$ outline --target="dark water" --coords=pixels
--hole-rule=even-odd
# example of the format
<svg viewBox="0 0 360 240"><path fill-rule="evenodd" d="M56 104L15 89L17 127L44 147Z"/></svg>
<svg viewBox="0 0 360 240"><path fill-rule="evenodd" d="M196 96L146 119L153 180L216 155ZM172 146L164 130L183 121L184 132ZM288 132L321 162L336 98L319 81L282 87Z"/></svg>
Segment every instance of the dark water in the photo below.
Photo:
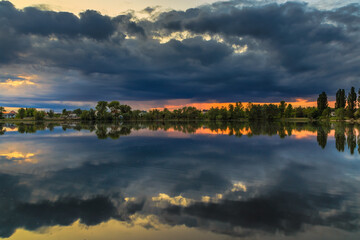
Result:
<svg viewBox="0 0 360 240"><path fill-rule="evenodd" d="M222 123L156 124L136 123L119 125L88 125L84 124L62 125L0 125L0 238L21 239L209 239L360 239L360 179L359 134L360 126L340 124L314 124L276 123L230 124Z"/></svg>

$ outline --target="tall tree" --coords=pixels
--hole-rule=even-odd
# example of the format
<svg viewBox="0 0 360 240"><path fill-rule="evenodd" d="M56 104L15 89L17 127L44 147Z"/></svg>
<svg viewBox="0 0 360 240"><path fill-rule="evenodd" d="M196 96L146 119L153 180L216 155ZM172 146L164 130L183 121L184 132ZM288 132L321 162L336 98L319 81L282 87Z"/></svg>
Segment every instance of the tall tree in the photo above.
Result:
<svg viewBox="0 0 360 240"><path fill-rule="evenodd" d="M356 105L357 95L355 91L355 89L356 88L352 87L348 95L347 100L347 109L348 117L353 118L354 116L355 109Z"/></svg>
<svg viewBox="0 0 360 240"><path fill-rule="evenodd" d="M18 111L17 117L21 119L22 119L26 116L26 112L24 108L20 108Z"/></svg>
<svg viewBox="0 0 360 240"><path fill-rule="evenodd" d="M285 101L281 101L279 107L280 112L280 116L281 118L284 117L284 113L286 108L287 103L286 105Z"/></svg>
<svg viewBox="0 0 360 240"><path fill-rule="evenodd" d="M54 111L55 110L49 110L48 115L50 118L53 118L55 114Z"/></svg>
<svg viewBox="0 0 360 240"><path fill-rule="evenodd" d="M293 109L292 104L289 104L286 109L285 112L285 117L288 118L292 117L293 111Z"/></svg>
<svg viewBox="0 0 360 240"><path fill-rule="evenodd" d="M343 89L339 89L336 93L336 100L335 107L336 109L341 108L345 108L346 102L345 90ZM360 93L360 90L359 91Z"/></svg>
<svg viewBox="0 0 360 240"><path fill-rule="evenodd" d="M5 108L1 106L0 107L0 118L4 117L3 116L3 112L5 112Z"/></svg>
<svg viewBox="0 0 360 240"><path fill-rule="evenodd" d="M120 103L117 101L113 101L109 103L108 106L110 108L111 114L116 118L114 119L118 119L120 115Z"/></svg>
<svg viewBox="0 0 360 240"><path fill-rule="evenodd" d="M104 118L105 118L105 117L107 110L108 103L105 101L99 101L97 104L96 108L95 106L97 113L97 117L101 119Z"/></svg>
<svg viewBox="0 0 360 240"><path fill-rule="evenodd" d="M322 92L319 96L317 100L317 107L320 113L321 115L323 111L327 108L328 108L328 103L327 96L325 92Z"/></svg>

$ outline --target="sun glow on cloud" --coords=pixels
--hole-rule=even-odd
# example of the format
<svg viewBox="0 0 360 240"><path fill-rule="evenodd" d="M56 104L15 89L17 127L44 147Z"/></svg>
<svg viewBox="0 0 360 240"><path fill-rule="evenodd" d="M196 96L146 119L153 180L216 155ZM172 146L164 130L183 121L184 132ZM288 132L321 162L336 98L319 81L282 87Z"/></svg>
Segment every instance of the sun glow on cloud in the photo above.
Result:
<svg viewBox="0 0 360 240"><path fill-rule="evenodd" d="M185 206L185 207L189 205L194 202L194 200L183 197L181 195L179 196L171 197L168 195L164 193L158 193L160 194L156 197L152 197L152 201L157 202L167 202L173 205L180 206Z"/></svg>
<svg viewBox="0 0 360 240"><path fill-rule="evenodd" d="M235 44L230 44L225 41L220 35L216 34L212 35L208 34L198 34L187 31L181 31L177 32L173 32L169 35L163 35L159 32L158 31L156 36L155 34L152 38L157 40L162 44L164 44L172 40L183 41L183 40L193 38L200 37L205 41L216 41L216 42L225 44L233 49L234 54L240 54L244 53L248 50L248 46L246 45L243 46Z"/></svg>
<svg viewBox="0 0 360 240"><path fill-rule="evenodd" d="M27 85L35 85L37 84L29 80L14 80L8 79L4 82L0 82L0 86L11 87L17 87Z"/></svg>
<svg viewBox="0 0 360 240"><path fill-rule="evenodd" d="M241 191L246 192L247 190L247 188L244 184L240 182L237 182L233 184L233 189L232 187L231 192L236 192Z"/></svg>
<svg viewBox="0 0 360 240"><path fill-rule="evenodd" d="M4 157L9 160L12 160L18 163L18 164L29 163L33 163L31 164L37 163L37 160L34 159L35 155L34 153L27 153L15 152L11 152L9 153L2 153L1 152L0 157Z"/></svg>

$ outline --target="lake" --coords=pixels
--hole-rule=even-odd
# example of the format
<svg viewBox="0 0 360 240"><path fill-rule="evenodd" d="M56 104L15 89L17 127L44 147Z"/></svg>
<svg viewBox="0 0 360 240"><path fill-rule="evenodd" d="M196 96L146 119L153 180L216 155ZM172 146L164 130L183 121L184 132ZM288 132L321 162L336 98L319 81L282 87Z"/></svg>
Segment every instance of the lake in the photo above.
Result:
<svg viewBox="0 0 360 240"><path fill-rule="evenodd" d="M21 239L174 239L360 239L360 188L359 125L340 123L212 123L195 122L191 123L133 123L113 125L105 124L0 124L0 238Z"/></svg>

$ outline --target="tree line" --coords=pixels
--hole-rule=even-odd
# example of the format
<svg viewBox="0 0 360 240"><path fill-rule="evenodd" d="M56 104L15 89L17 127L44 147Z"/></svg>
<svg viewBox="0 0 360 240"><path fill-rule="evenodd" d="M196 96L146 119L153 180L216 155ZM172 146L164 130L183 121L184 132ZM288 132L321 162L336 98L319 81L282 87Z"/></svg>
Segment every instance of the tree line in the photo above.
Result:
<svg viewBox="0 0 360 240"><path fill-rule="evenodd" d="M269 121L287 118L307 118L312 120L317 119L327 119L333 117L339 120L347 119L356 119L360 118L360 90L356 93L354 87L351 87L350 91L346 96L345 89L339 89L336 93L335 109L329 107L327 94L323 92L317 97L317 107L294 107L282 100L279 104L258 104L249 102L245 105L240 102L234 104L230 104L226 107L213 107L208 110L201 110L194 107L185 107L171 111L167 108L161 109L152 109L148 111L134 110L129 105L121 104L117 101L99 101L95 107L88 110L77 109L70 111L63 109L62 113L56 113L52 110L47 112L38 110L34 108L20 108L16 116L18 119L31 118L40 121L46 119L58 118L63 119L78 119L84 121L98 121L103 122L136 120L159 121L172 120L176 121L203 120L221 121L242 120L264 120ZM0 119L5 109L0 106Z"/></svg>

